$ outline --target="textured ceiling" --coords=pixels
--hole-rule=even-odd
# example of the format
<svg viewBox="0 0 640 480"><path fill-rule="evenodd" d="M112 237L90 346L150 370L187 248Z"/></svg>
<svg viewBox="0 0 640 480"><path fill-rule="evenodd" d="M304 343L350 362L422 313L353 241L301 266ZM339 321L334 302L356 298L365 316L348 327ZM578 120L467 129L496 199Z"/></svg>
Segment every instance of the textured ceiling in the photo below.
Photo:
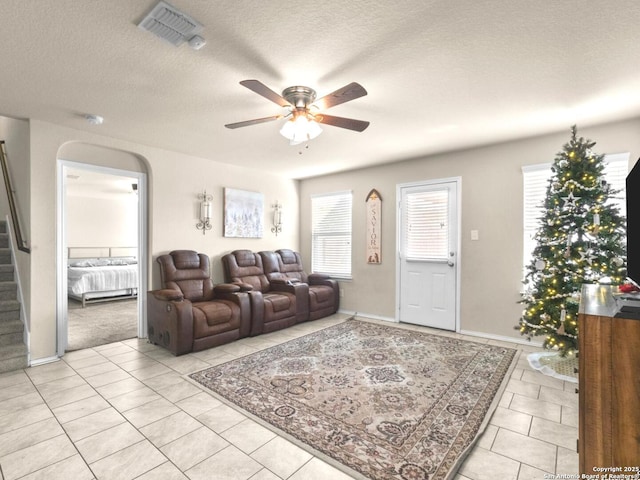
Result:
<svg viewBox="0 0 640 480"><path fill-rule="evenodd" d="M152 0L3 0L0 33L0 115L31 118L223 162L278 172L288 177L299 178L567 129L575 122L579 127L640 115L640 4L637 0L499 1L368 0L280 1L232 0L228 1L172 0L171 4L203 23L206 46L197 52L184 45L177 48L136 26L156 2ZM355 80L363 85L370 95L330 109L329 114L371 121L371 125L363 134L328 126L307 148L293 147L278 134L282 120L229 131L223 124L279 114L281 108L238 84L242 79L258 79L277 92L295 84L316 88L319 97ZM89 112L106 118L102 126L88 125L82 117Z"/></svg>

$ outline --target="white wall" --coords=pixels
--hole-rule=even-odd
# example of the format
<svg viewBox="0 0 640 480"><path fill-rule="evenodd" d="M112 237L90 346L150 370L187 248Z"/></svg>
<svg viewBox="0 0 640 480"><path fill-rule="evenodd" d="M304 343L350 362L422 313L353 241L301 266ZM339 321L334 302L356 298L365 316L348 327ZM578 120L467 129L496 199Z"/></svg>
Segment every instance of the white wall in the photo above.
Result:
<svg viewBox="0 0 640 480"><path fill-rule="evenodd" d="M31 235L33 248L31 258L30 283L34 293L31 299L32 321L31 353L34 360L45 359L54 356L56 351L56 181L56 160L62 150L66 160L80 161L88 156L77 150L72 156L67 148L71 145L80 150L85 146L94 152L97 146L102 148L101 156L91 156L91 162L115 168L146 172L148 176L149 234L148 246L150 257L148 277L151 288L160 288L159 273L155 258L174 249L190 249L210 255L213 262L212 272L215 283L223 282L220 256L235 249L246 248L256 251L283 248L299 249L298 182L267 173L221 163L211 159L200 158L141 145L63 127L32 119L30 137L31 161ZM266 227L263 239L235 239L222 237L223 197L224 186L262 192L265 200L265 226L270 226L270 205L278 199L284 206L283 217L284 231L277 237ZM214 197L213 230L204 234L195 228L198 202L197 196L205 187ZM131 153L123 156L122 152L132 152L138 160L133 162Z"/></svg>
<svg viewBox="0 0 640 480"><path fill-rule="evenodd" d="M396 245L396 184L460 176L462 180L461 252L458 258L461 262L461 330L508 337L520 337L515 328L521 312L520 297L522 269L523 231L522 215L523 206L522 166L554 161L555 155L570 138L569 125L565 132L462 151L449 153L327 176L303 180L300 186L301 214L301 254L306 265L311 265L310 212L310 195L349 189L354 191L353 226L353 281L340 283L346 294L341 301L341 308L395 319ZM631 152L632 164L640 154L640 118L627 121L582 129L578 124L578 134L596 142L595 151L599 153ZM376 188L383 197L382 224L382 265L367 264L365 256L365 198L371 188ZM479 230L479 241L470 240L470 230Z"/></svg>
<svg viewBox="0 0 640 480"><path fill-rule="evenodd" d="M101 247L110 246L129 247L137 245L137 198L133 195L120 195L109 198L99 197L75 196L69 195L66 202L67 224L67 247Z"/></svg>

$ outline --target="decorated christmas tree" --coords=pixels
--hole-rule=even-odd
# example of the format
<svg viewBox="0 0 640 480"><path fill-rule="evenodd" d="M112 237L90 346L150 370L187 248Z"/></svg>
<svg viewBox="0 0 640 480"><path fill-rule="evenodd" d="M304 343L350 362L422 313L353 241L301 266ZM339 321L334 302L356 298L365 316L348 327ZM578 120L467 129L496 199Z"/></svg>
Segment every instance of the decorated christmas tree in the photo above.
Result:
<svg viewBox="0 0 640 480"><path fill-rule="evenodd" d="M563 356L574 355L578 347L578 329L577 318L581 287L585 283L602 283L621 284L625 278L624 260L626 255L625 222L618 208L610 201L616 193L604 177L604 155L599 155L591 151L595 143L578 136L574 125L571 130L571 139L556 156L551 169L552 173L546 192L543 211L535 238L536 244L531 262L526 268L525 287L521 302L526 305L518 327L521 333L530 339L534 336L544 336L544 348L556 350Z"/></svg>

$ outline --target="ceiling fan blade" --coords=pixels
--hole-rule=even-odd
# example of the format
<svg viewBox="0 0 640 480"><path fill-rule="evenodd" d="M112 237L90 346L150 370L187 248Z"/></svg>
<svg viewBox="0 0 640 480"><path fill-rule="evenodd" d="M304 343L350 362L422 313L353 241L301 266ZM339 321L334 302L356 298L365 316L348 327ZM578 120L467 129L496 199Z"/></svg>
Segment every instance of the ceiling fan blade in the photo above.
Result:
<svg viewBox="0 0 640 480"><path fill-rule="evenodd" d="M283 115L278 115L256 119L245 121L228 124L225 125L225 127L232 129L268 122L277 120L284 117Z"/></svg>
<svg viewBox="0 0 640 480"><path fill-rule="evenodd" d="M367 91L359 83L353 82L323 97L313 104L321 110L323 110L361 97L367 95Z"/></svg>
<svg viewBox="0 0 640 480"><path fill-rule="evenodd" d="M291 106L287 100L277 93L272 90L261 82L257 80L242 80L240 84L260 95L277 104L283 107Z"/></svg>
<svg viewBox="0 0 640 480"><path fill-rule="evenodd" d="M329 125L361 132L365 130L369 126L370 122L347 118L328 115L322 114L316 114L314 117L317 122L324 124Z"/></svg>

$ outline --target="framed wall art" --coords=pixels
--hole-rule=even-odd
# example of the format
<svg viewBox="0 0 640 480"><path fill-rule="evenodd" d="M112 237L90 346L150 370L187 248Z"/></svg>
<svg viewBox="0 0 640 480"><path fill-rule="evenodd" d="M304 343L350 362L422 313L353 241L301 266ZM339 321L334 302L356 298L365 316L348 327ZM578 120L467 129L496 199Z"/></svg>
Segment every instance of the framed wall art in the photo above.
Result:
<svg viewBox="0 0 640 480"><path fill-rule="evenodd" d="M264 196L262 193L229 188L224 188L224 237L249 238L263 238L264 208Z"/></svg>
<svg viewBox="0 0 640 480"><path fill-rule="evenodd" d="M367 263L372 264L381 264L381 206L382 198L377 190L372 189L367 196L366 201L366 208L367 216L366 223L367 227L366 238L367 243L366 248Z"/></svg>

